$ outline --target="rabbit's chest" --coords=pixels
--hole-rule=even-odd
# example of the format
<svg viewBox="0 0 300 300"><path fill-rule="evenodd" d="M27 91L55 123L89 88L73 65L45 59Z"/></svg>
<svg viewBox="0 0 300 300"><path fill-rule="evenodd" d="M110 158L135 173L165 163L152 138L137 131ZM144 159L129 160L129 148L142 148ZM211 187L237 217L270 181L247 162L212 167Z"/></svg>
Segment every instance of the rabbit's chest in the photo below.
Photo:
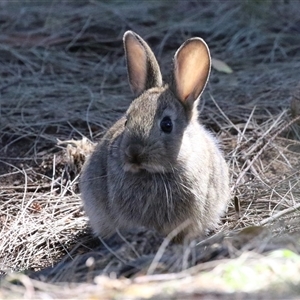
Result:
<svg viewBox="0 0 300 300"><path fill-rule="evenodd" d="M162 228L168 223L174 222L174 219L184 219L187 212L190 208L192 200L190 189L185 189L179 188L182 186L178 179L172 174L149 174L141 172L130 176L125 176L120 174L112 174L109 179L112 183L108 192L109 200L111 207L115 209L115 214L124 217L129 221L136 222L144 226L150 226L156 228Z"/></svg>

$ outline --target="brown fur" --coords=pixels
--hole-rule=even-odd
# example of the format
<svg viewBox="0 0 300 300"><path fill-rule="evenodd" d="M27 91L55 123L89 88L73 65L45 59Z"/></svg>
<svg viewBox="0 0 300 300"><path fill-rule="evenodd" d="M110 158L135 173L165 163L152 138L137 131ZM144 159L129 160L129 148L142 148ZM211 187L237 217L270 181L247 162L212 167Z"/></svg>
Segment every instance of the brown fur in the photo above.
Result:
<svg viewBox="0 0 300 300"><path fill-rule="evenodd" d="M169 85L162 85L160 70L154 55L144 40L133 32L126 32L124 36L129 79L133 91L138 97L132 102L125 115L110 128L85 165L80 182L82 197L85 209L95 234L104 237L111 235L118 229L124 229L139 226L155 229L161 233L166 235L188 220L188 225L176 239L180 241L185 237L201 236L209 229L217 228L220 217L224 212L230 199L228 168L215 140L209 132L198 122L197 107L198 100L206 84L210 70L210 58L209 51L204 41L198 38L193 38L184 43L175 54L173 80ZM171 133L164 133L159 125L164 116L170 117L174 127Z"/></svg>

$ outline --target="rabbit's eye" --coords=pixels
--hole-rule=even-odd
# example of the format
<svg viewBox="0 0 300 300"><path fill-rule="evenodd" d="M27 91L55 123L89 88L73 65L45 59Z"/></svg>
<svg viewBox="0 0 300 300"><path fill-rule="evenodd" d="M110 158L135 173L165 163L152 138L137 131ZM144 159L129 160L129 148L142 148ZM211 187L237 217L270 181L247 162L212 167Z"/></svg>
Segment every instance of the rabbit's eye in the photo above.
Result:
<svg viewBox="0 0 300 300"><path fill-rule="evenodd" d="M160 126L163 132L167 133L171 133L173 126L172 121L170 117L167 116L165 117L161 120Z"/></svg>
<svg viewBox="0 0 300 300"><path fill-rule="evenodd" d="M124 124L125 128L127 124L127 119Z"/></svg>

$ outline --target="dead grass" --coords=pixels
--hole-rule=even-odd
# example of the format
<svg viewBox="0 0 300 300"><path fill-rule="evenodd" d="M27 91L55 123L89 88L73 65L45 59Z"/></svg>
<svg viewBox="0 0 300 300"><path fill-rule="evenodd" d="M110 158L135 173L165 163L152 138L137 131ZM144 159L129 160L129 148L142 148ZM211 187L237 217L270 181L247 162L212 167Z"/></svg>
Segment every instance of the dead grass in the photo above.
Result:
<svg viewBox="0 0 300 300"><path fill-rule="evenodd" d="M299 116L294 114L292 119L289 108L292 96L298 95L300 78L300 15L297 1L213 1L204 3L192 1L143 1L137 6L124 1L104 2L99 1L79 2L60 1L44 2L1 1L0 6L0 206L0 273L12 275L1 280L0 297L53 298L86 298L96 295L105 299L125 296L129 299L142 299L146 290L149 297L161 297L169 290L168 298L177 299L201 295L205 298L230 297L232 291L240 289L242 298L252 297L247 289L239 287L217 288L226 272L217 273L228 263L235 262L247 265L264 258L264 254L279 248L287 248L299 254L300 146ZM202 36L211 48L212 56L226 62L233 70L232 75L214 71L200 108L202 122L220 137L231 169L233 200L220 231L204 240L185 245L175 245L153 232L140 229L100 242L91 237L80 201L77 181L83 161L94 145L89 142L99 140L106 128L125 111L132 98L127 82L121 35L128 29L136 31L150 43L158 57L164 74L170 69L171 58L178 46L187 38L193 36ZM277 277L251 295L264 298L264 291L277 285ZM287 278L276 298L289 291L291 280ZM208 274L216 276L215 289L208 288L212 281ZM273 258L272 263L285 267L285 262ZM299 273L297 261L295 269L296 278ZM246 260L242 253L250 253ZM187 277L189 284L182 279Z"/></svg>

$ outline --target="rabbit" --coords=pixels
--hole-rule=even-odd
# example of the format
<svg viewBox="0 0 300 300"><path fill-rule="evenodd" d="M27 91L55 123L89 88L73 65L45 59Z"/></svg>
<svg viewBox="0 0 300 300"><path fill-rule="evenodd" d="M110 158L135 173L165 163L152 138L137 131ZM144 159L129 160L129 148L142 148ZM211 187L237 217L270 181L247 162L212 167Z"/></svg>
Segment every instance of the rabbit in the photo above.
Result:
<svg viewBox="0 0 300 300"><path fill-rule="evenodd" d="M228 167L218 146L217 140L199 123L197 105L201 94L207 83L211 67L211 60L209 50L203 39L197 37L189 39L175 52L173 72L168 83L164 84L157 60L146 42L138 35L132 31L126 31L123 38L129 82L135 98L124 115L110 128L85 163L81 174L80 187L84 208L95 235L104 238L109 237L118 230L126 230L139 226L155 230L164 236L176 231L181 224L186 224L173 240L180 242L188 238L204 237L207 232L216 229L230 199Z"/></svg>

